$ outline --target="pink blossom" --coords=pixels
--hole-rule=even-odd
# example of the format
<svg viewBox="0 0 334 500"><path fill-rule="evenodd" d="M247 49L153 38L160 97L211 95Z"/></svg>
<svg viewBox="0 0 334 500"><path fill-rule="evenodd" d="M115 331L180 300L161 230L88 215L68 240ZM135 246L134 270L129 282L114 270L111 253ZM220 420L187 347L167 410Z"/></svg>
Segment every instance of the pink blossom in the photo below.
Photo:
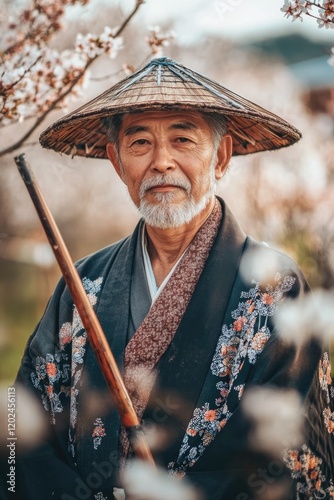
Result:
<svg viewBox="0 0 334 500"><path fill-rule="evenodd" d="M297 18L298 19L303 22L302 14L307 13L307 6L309 2L305 0L285 0L284 3L283 8L282 6L281 11L285 13L285 17L292 17L294 22Z"/></svg>
<svg viewBox="0 0 334 500"><path fill-rule="evenodd" d="M163 56L163 48L170 45L171 40L175 39L175 33L171 31L170 32L162 33L159 26L148 27L150 31L150 35L147 37L145 39L151 50L154 57L159 57Z"/></svg>
<svg viewBox="0 0 334 500"><path fill-rule="evenodd" d="M106 54L111 58L115 58L123 46L123 39L117 35L120 28L105 27L102 33L82 35L78 33L73 49L61 51L50 48L50 41L53 36L62 29L62 23L67 9L72 6L88 4L89 0L35 0L32 6L24 10L14 18L9 18L6 33L2 41L5 45L0 56L2 69L0 76L0 125L5 125L31 117L40 117L47 114L56 105L67 106L70 97L78 97L79 89L83 87L87 80L87 69L91 62L100 56ZM164 44L168 40L163 36L159 43Z"/></svg>

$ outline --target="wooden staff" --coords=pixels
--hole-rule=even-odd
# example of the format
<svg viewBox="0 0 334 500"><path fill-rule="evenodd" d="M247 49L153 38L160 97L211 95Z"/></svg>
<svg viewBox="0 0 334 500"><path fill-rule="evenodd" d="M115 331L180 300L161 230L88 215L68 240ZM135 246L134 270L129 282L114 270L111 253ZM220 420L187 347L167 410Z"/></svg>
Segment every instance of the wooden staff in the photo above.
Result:
<svg viewBox="0 0 334 500"><path fill-rule="evenodd" d="M98 319L85 291L84 287L53 217L34 178L25 161L25 154L15 157L16 164L32 200L47 237L78 311L93 350L98 360L101 369L114 400L122 422L127 432L132 448L137 456L153 465L154 461L146 441L134 408L123 381L115 360Z"/></svg>

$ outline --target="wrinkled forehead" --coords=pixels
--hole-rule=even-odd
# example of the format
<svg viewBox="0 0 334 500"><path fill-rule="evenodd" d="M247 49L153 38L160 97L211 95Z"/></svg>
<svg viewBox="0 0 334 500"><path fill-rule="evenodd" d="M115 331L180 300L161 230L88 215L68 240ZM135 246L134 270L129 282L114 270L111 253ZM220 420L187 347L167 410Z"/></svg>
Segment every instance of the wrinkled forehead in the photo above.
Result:
<svg viewBox="0 0 334 500"><path fill-rule="evenodd" d="M127 113L122 116L120 129L121 135L127 135L134 130L142 128L153 128L157 125L166 127L167 128L178 128L182 129L206 131L210 132L209 125L201 113L196 111L188 111L171 110L167 111L151 111L135 113Z"/></svg>

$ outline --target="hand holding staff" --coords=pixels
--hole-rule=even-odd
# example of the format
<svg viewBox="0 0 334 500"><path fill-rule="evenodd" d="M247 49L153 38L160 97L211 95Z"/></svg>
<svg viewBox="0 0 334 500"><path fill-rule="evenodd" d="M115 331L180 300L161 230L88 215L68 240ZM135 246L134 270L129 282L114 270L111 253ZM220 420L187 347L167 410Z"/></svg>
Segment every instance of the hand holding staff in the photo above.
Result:
<svg viewBox="0 0 334 500"><path fill-rule="evenodd" d="M47 237L78 311L90 342L108 386L112 394L123 425L127 431L130 443L136 455L149 463L154 464L152 455L147 444L138 419L114 358L98 319L90 303L80 278L57 226L36 182L25 161L25 154L15 157L16 164L33 202Z"/></svg>

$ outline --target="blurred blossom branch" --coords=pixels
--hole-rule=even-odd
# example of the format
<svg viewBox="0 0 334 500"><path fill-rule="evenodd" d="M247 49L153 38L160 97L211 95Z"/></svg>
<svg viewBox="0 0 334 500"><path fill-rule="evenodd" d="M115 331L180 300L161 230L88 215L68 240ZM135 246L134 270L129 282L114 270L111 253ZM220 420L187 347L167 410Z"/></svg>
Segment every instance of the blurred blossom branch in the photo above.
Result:
<svg viewBox="0 0 334 500"><path fill-rule="evenodd" d="M24 134L14 143L0 152L0 157L19 148L54 109L67 107L69 97L79 96L79 89L84 86L90 65L99 57L106 54L113 60L123 46L122 32L138 11L144 0L137 0L133 9L120 26L115 28L105 27L103 32L97 35L89 33L87 35L77 34L74 49L59 51L50 47L50 40L63 29L62 21L68 7L78 5L85 6L90 0L33 0L31 7L22 11L15 21L9 19L8 30L2 41L5 47L0 54L1 65L0 80L0 127L34 117L35 121ZM155 57L174 35L160 33L160 28L153 28L147 41L151 52Z"/></svg>
<svg viewBox="0 0 334 500"><path fill-rule="evenodd" d="M155 57L161 57L163 54L163 47L169 46L170 42L175 38L175 34L173 31L162 33L159 26L155 26L153 27L149 27L150 32L150 36L146 37L146 41Z"/></svg>

